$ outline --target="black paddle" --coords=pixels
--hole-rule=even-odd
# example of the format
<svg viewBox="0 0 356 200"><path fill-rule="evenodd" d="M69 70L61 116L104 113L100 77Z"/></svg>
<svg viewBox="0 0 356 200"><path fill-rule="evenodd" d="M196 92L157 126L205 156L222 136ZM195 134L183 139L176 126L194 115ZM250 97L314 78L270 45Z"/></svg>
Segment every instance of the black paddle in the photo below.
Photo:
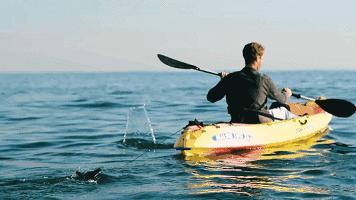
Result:
<svg viewBox="0 0 356 200"><path fill-rule="evenodd" d="M331 114L338 117L348 117L352 116L355 112L356 108L354 104L348 101L341 99L321 99L316 100L299 94L294 94L293 92L292 96L299 98L305 99L311 101L315 101L315 103L319 105L322 109ZM206 70L200 69L199 67L179 61L160 54L157 54L158 58L165 64L172 67L182 69L191 69L207 73L218 76L220 76L218 73Z"/></svg>

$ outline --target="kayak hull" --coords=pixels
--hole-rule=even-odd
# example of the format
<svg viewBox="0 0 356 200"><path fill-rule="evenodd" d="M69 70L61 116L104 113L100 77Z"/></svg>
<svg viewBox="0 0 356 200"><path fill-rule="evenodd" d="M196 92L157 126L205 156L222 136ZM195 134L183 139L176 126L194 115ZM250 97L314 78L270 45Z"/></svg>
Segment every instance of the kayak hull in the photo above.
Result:
<svg viewBox="0 0 356 200"><path fill-rule="evenodd" d="M212 154L218 155L243 150L270 148L281 146L302 141L324 132L328 129L328 125L332 118L332 115L323 111L319 111L318 113L304 116L288 120L259 124L220 123L201 126L197 125L188 126L183 130L182 134L175 143L174 148L181 151L184 156L202 156Z"/></svg>

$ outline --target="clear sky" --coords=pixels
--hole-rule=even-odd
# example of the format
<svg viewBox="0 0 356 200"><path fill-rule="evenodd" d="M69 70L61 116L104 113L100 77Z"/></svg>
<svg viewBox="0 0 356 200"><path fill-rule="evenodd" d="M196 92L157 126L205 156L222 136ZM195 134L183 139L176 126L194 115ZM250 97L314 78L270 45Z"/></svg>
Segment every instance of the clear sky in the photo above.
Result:
<svg viewBox="0 0 356 200"><path fill-rule="evenodd" d="M90 71L171 70L157 60L156 54L161 53L187 62L218 71L224 69L230 70L239 69L243 66L242 49L245 44L251 41L258 41L266 47L264 69L356 69L356 1L352 0L218 0L213 1L205 0L71 0L0 0L0 72L15 71Z"/></svg>

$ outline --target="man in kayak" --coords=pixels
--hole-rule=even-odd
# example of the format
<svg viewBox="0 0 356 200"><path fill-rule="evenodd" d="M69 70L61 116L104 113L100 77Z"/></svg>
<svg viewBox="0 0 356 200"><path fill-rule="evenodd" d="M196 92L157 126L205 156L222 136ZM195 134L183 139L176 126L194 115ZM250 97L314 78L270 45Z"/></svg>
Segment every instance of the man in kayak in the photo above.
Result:
<svg viewBox="0 0 356 200"><path fill-rule="evenodd" d="M213 103L220 100L225 96L228 106L228 111L231 116L231 122L236 123L262 123L270 121L273 119L289 119L295 117L294 113L289 112L287 108L283 107L280 107L268 110L266 106L267 102L267 98L273 99L282 104L286 104L289 98L292 94L292 91L288 88L284 88L281 93L276 86L271 79L271 78L264 74L259 73L262 64L264 52L264 48L260 43L253 42L246 45L243 49L243 56L245 60L245 66L242 70L228 74L225 72L220 72L221 79L219 83L208 92L207 97L208 101Z"/></svg>

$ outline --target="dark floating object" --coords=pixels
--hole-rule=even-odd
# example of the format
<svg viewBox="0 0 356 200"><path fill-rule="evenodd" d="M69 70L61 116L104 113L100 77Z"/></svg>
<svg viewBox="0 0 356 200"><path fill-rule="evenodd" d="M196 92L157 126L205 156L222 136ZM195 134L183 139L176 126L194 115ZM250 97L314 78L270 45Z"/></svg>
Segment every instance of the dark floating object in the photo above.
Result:
<svg viewBox="0 0 356 200"><path fill-rule="evenodd" d="M76 173L76 176L72 177L73 178L77 180L86 181L90 180L94 180L96 179L98 174L100 174L101 170L101 168L97 168L97 169L83 173L78 171L74 172Z"/></svg>

